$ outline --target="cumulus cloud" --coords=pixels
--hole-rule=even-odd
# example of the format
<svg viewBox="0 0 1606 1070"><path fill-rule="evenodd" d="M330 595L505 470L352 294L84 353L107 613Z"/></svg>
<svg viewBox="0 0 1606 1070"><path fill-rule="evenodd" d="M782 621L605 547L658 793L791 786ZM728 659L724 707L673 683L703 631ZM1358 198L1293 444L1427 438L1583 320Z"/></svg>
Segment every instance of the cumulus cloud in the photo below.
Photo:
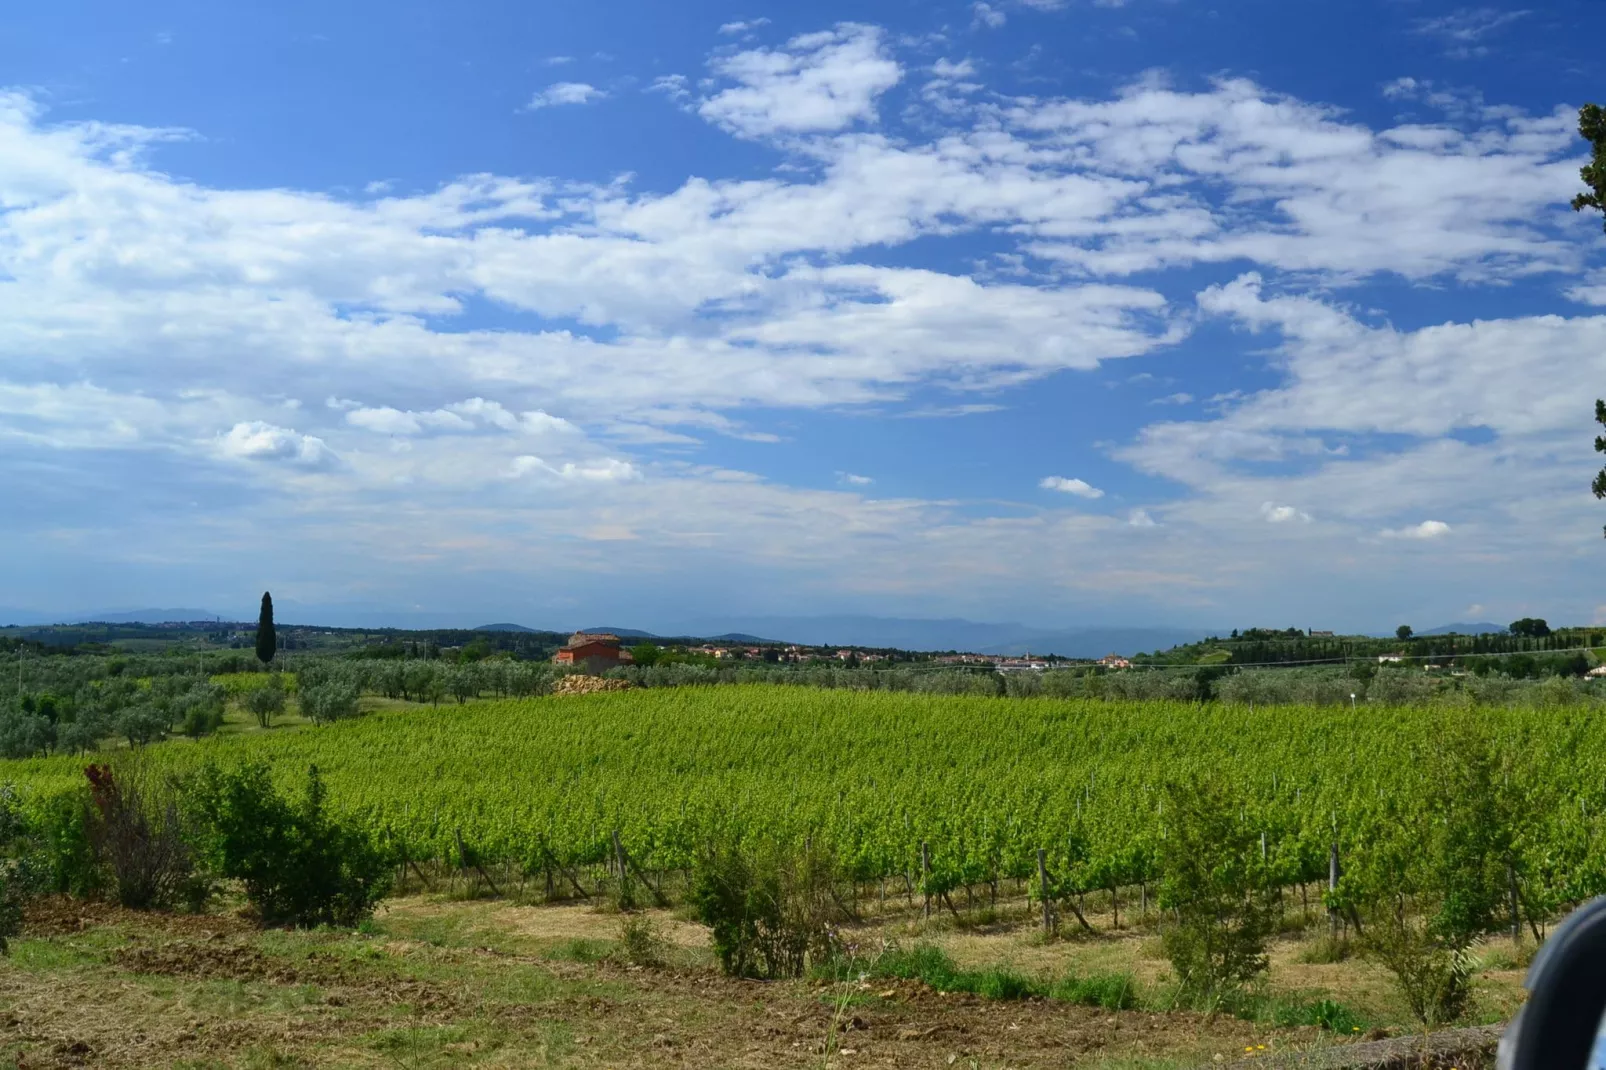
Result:
<svg viewBox="0 0 1606 1070"><path fill-rule="evenodd" d="M1073 495L1089 499L1098 499L1104 495L1104 491L1094 487L1083 480L1078 478L1069 478L1058 476L1050 476L1042 479L1039 484L1040 488Z"/></svg>
<svg viewBox="0 0 1606 1070"><path fill-rule="evenodd" d="M1291 505L1278 505L1272 502L1263 502L1260 508L1260 513L1269 523L1310 522L1311 518L1308 514Z"/></svg>
<svg viewBox="0 0 1606 1070"><path fill-rule="evenodd" d="M577 82L562 82L555 83L536 93L526 105L527 109L534 110L550 107L569 105L582 105L607 96L605 91L587 83Z"/></svg>
<svg viewBox="0 0 1606 1070"><path fill-rule="evenodd" d="M30 500L17 472L101 472L125 455L165 486L293 485L310 531L338 527L378 562L401 530L444 555L505 560L538 539L567 546L577 531L634 531L642 570L676 571L671 551L839 577L844 590L909 595L1006 545L1031 548L1026 590L1148 592L1192 612L1247 584L1244 561L1263 562L1268 588L1302 563L1275 556L1326 538L1343 583L1398 583L1392 563L1409 553L1401 517L1463 515L1474 487L1485 512L1448 542L1502 562L1530 561L1533 541L1599 535L1575 455L1581 409L1553 384L1606 379L1606 316L1529 316L1405 329L1346 303L1356 281L1568 286L1583 301L1601 286L1577 217L1560 210L1577 184L1573 117L1496 108L1425 84L1396 90L1400 102L1437 108L1430 120L1371 126L1329 106L1235 79L1184 92L1150 79L1108 96L1012 98L948 92L939 124L904 123L885 99L933 113L918 93L889 97L912 50L873 28L841 26L769 49L721 50L707 87L666 79L660 88L729 133L772 140L785 165L756 177L703 176L663 189L472 174L420 193L231 188L175 178L153 158L175 131L54 120L31 97L0 96L0 335L0 439L28 461L0 474L4 501ZM1203 322L1228 327L1269 371L1263 385L1218 393L1197 420L1184 408L1103 449L1170 487L1161 526L1142 508L1126 515L878 498L841 486L807 489L696 460L705 436L775 441L796 409L938 417L997 411L1023 383L1163 351ZM1256 268L1179 304L1195 276L1128 282L1138 273L1243 262ZM1259 510L1285 502L1323 503L1323 520L1292 541ZM907 61L955 87L985 79L974 63ZM510 311L514 325L485 330L467 315L482 302ZM1044 488L1097 498L1082 479ZM982 268L971 259L978 243L1001 251ZM1055 388L1084 389L1089 377L1064 375ZM94 467L72 461L70 451L99 450Z"/></svg>
<svg viewBox="0 0 1606 1070"><path fill-rule="evenodd" d="M1437 539L1450 533L1451 529L1448 524L1437 520L1425 520L1418 524L1395 529L1385 529L1379 533L1383 538L1424 540Z"/></svg>
<svg viewBox="0 0 1606 1070"><path fill-rule="evenodd" d="M754 137L786 133L814 133L835 131L876 117L876 99L902 79L902 69L885 48L882 30L877 27L843 22L833 30L796 36L782 49L756 49L717 59L711 66L718 77L736 83L704 100L698 109L704 117L739 135Z"/></svg>
<svg viewBox="0 0 1606 1070"><path fill-rule="evenodd" d="M309 468L323 467L333 462L336 458L321 439L260 421L237 423L217 440L217 451L224 456L237 459L281 461Z"/></svg>

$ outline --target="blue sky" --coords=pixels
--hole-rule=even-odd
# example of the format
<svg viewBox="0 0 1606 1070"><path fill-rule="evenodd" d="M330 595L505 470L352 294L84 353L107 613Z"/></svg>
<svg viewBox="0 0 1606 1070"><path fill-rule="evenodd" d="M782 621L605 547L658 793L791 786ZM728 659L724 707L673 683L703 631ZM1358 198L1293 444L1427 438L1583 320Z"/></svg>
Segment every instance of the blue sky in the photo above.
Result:
<svg viewBox="0 0 1606 1070"><path fill-rule="evenodd" d="M0 607L23 613L187 604L245 613L265 587L295 614L334 622L389 611L444 621L509 619L556 628L604 621L652 628L751 615L961 616L1047 625L1158 623L1372 628L1465 619L1606 621L1601 506L1589 495L1592 398L1606 391L1606 233L1568 208L1583 155L1575 109L1606 94L1599 4L1492 4L1005 0L946 4L33 4L0 27Z"/></svg>

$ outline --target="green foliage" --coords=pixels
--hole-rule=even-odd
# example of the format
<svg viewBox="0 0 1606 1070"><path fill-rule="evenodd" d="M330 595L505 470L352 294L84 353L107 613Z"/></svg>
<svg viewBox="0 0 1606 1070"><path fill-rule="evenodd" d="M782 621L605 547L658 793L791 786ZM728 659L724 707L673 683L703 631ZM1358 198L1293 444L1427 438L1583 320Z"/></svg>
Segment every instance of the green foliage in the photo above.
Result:
<svg viewBox="0 0 1606 1070"><path fill-rule="evenodd" d="M88 790L47 796L34 807L33 820L41 846L43 865L41 874L45 891L85 897L98 893L106 885L106 875L96 855L94 843L94 815Z"/></svg>
<svg viewBox="0 0 1606 1070"><path fill-rule="evenodd" d="M1526 638L1542 638L1553 634L1545 619L1533 618L1523 618L1509 624L1508 630L1511 635Z"/></svg>
<svg viewBox="0 0 1606 1070"><path fill-rule="evenodd" d="M246 691L243 701L246 710L252 714L260 727L265 729L271 727L274 718L283 714L286 703L286 693L279 673L269 674L266 685Z"/></svg>
<svg viewBox="0 0 1606 1070"><path fill-rule="evenodd" d="M1579 135L1591 143L1592 152L1590 162L1581 169L1580 178L1588 190L1575 196L1572 206L1575 211L1592 208L1606 212L1606 109L1593 103L1582 106L1579 115Z"/></svg>
<svg viewBox="0 0 1606 1070"><path fill-rule="evenodd" d="M1140 1004L1135 979L1125 974L1068 975L1052 982L1030 977L1002 966L974 971L961 970L944 951L932 944L920 943L907 950L891 944L873 955L859 956L843 952L821 973L840 981L862 976L875 978L917 980L938 991L968 993L995 1000L1014 1000L1049 997L1058 1001L1113 1010L1132 1009Z"/></svg>
<svg viewBox="0 0 1606 1070"><path fill-rule="evenodd" d="M639 914L626 914L622 916L620 942L624 958L629 964L645 967L662 967L670 945L649 917Z"/></svg>
<svg viewBox="0 0 1606 1070"><path fill-rule="evenodd" d="M1414 632L1412 626L1402 624L1396 630L1396 638L1401 641L1407 641L1413 638Z"/></svg>
<svg viewBox="0 0 1606 1070"><path fill-rule="evenodd" d="M227 695L223 688L210 683L203 683L193 688L181 697L177 704L180 729L187 737L196 738L212 734L223 724Z"/></svg>
<svg viewBox="0 0 1606 1070"><path fill-rule="evenodd" d="M1049 996L1060 1001L1112 1010L1135 1009L1139 1004L1139 992L1134 978L1128 974L1099 973L1087 976L1070 975L1055 983L1049 990Z"/></svg>
<svg viewBox="0 0 1606 1070"><path fill-rule="evenodd" d="M1531 803L1509 788L1509 769L1503 769L1481 724L1465 716L1441 719L1434 742L1415 757L1431 789L1418 796L1389 799L1372 814L1370 825L1376 844L1345 877L1341 889L1345 901L1357 907L1366 920L1364 942L1367 951L1391 971L1413 1012L1427 1025L1452 1021L1464 1014L1471 993L1472 945L1478 938L1507 924L1521 828Z"/></svg>
<svg viewBox="0 0 1606 1070"><path fill-rule="evenodd" d="M1161 846L1161 907L1175 912L1176 922L1165 930L1161 939L1186 997L1214 1010L1266 970L1266 943L1275 930L1276 908L1270 876L1261 860L1258 833L1242 819L1242 805L1216 782L1200 777L1185 783L1172 782L1166 789L1168 825Z"/></svg>
<svg viewBox="0 0 1606 1070"><path fill-rule="evenodd" d="M277 651L277 639L274 621L272 600L270 592L264 592L261 602L258 625L255 638L255 649L258 660L265 665L271 663Z"/></svg>
<svg viewBox="0 0 1606 1070"><path fill-rule="evenodd" d="M17 794L9 784L0 788L0 956L9 953L9 940L20 933L25 901L36 889L38 883L27 822Z"/></svg>
<svg viewBox="0 0 1606 1070"><path fill-rule="evenodd" d="M810 961L819 961L830 954L831 884L835 877L829 857L817 850L786 851L768 847L730 847L707 852L697 870L691 898L700 922L710 927L713 947L723 969L728 975L769 979L801 976Z"/></svg>
<svg viewBox="0 0 1606 1070"><path fill-rule="evenodd" d="M321 725L357 716L360 693L356 686L346 681L332 681L312 686L303 686L300 691L299 701L302 714Z"/></svg>
<svg viewBox="0 0 1606 1070"><path fill-rule="evenodd" d="M315 765L309 769L301 798L288 798L274 789L266 765L249 764L226 770L213 766L203 769L192 792L191 805L205 823L205 856L222 876L243 881L248 898L265 924L354 926L367 917L390 885L390 860L362 830L327 813L326 789Z"/></svg>
<svg viewBox="0 0 1606 1070"><path fill-rule="evenodd" d="M1366 1024L1352 1011L1341 1003L1327 998L1310 1002L1281 1006L1275 1012L1274 1019L1278 1025L1283 1027L1314 1026L1341 1035L1347 1036L1363 1030Z"/></svg>

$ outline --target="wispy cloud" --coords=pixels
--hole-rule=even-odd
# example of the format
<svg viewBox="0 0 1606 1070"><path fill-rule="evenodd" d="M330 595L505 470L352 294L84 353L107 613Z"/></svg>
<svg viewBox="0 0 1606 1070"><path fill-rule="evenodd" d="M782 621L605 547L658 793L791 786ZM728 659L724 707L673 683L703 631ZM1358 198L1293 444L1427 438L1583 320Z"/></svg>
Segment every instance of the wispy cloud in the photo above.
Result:
<svg viewBox="0 0 1606 1070"><path fill-rule="evenodd" d="M838 472L837 474L840 481L845 484L853 486L867 486L872 485L875 481L872 477L846 472Z"/></svg>
<svg viewBox="0 0 1606 1070"><path fill-rule="evenodd" d="M1489 48L1481 42L1501 28L1531 13L1526 9L1502 11L1491 7L1461 8L1446 15L1416 20L1414 28L1417 33L1437 38L1445 44L1447 54L1454 58L1469 58L1488 54Z"/></svg>
<svg viewBox="0 0 1606 1070"><path fill-rule="evenodd" d="M725 23L719 27L718 32L723 35L733 35L742 34L762 27L769 24L771 20L765 16L749 20L738 20Z"/></svg>
<svg viewBox="0 0 1606 1070"><path fill-rule="evenodd" d="M529 110L568 105L582 105L607 96L607 92L587 83L579 82L559 82L551 85L536 93L526 106Z"/></svg>

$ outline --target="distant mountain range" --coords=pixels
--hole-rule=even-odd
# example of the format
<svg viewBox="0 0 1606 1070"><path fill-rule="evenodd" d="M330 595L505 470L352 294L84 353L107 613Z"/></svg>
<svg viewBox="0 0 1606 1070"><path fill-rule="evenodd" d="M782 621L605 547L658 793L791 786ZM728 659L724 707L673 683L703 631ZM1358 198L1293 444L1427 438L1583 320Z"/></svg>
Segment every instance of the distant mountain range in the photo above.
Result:
<svg viewBox="0 0 1606 1070"><path fill-rule="evenodd" d="M1487 622L1460 622L1445 625L1417 633L1426 636L1435 636L1452 634L1469 635L1494 634L1505 634L1508 630L1506 626Z"/></svg>
<svg viewBox="0 0 1606 1070"><path fill-rule="evenodd" d="M184 623L196 621L232 620L207 609L193 608L154 608L86 613L53 614L0 608L0 624L31 625L99 623L116 624L143 623L147 624Z"/></svg>
<svg viewBox="0 0 1606 1070"><path fill-rule="evenodd" d="M1007 655L1030 653L1089 658L1164 649L1217 634L1209 630L1174 627L1090 627L1050 629L1011 623L984 623L959 618L937 619L895 618L844 615L819 617L770 617L738 618L703 624L694 621L688 632L705 636L722 628L734 630L738 635L770 635L786 641L810 645L832 645L924 651L958 651ZM725 641L752 641L734 637Z"/></svg>

